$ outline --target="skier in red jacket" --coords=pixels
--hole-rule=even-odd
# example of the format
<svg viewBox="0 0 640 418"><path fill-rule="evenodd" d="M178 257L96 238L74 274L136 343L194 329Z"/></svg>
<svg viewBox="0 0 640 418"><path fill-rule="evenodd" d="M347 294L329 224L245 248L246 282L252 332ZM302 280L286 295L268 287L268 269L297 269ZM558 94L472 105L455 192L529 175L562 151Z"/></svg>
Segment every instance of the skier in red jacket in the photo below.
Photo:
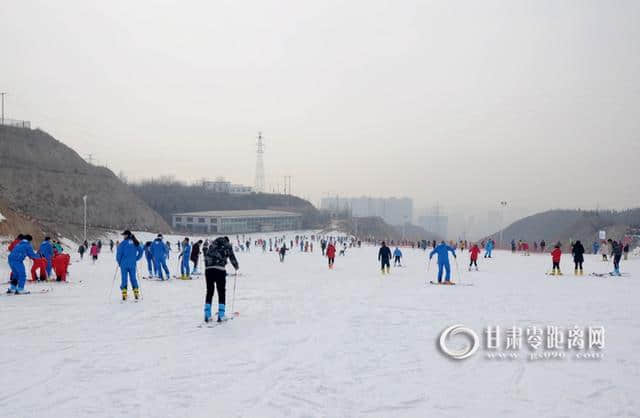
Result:
<svg viewBox="0 0 640 418"><path fill-rule="evenodd" d="M68 272L68 267L70 263L70 255L63 253L55 256L53 260L53 268L56 274L56 281L66 281L66 277Z"/></svg>
<svg viewBox="0 0 640 418"><path fill-rule="evenodd" d="M470 260L469 271L471 271L471 268L474 264L477 272L478 270L477 261L478 255L481 251L477 244L473 244L472 248L470 250Z"/></svg>
<svg viewBox="0 0 640 418"><path fill-rule="evenodd" d="M326 249L326 253L328 260L329 269L333 269L333 267L335 259L336 249L333 242L330 242L327 247Z"/></svg>
<svg viewBox="0 0 640 418"><path fill-rule="evenodd" d="M554 249L551 253L553 266L552 269L551 275L562 275L562 274L560 270L560 263L562 252L560 248L560 243L556 244Z"/></svg>
<svg viewBox="0 0 640 418"><path fill-rule="evenodd" d="M46 270L46 259L41 257L41 258L33 260L33 265L31 269L31 277L32 281L37 281L39 280L44 281L48 280L48 276Z"/></svg>

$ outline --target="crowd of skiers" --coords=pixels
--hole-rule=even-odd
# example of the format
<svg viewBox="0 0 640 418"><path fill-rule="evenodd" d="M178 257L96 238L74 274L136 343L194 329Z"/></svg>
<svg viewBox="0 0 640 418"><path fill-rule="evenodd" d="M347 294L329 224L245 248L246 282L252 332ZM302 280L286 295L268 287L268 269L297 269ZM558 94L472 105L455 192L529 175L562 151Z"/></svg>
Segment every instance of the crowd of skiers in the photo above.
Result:
<svg viewBox="0 0 640 418"><path fill-rule="evenodd" d="M254 239L236 236L233 243L228 237L193 241L188 237L176 242L180 279L189 279L194 275L200 274L199 267L201 256L204 260L204 272L207 285L204 312L205 322L210 321L213 315L212 300L216 288L218 292L217 319L225 320L225 308L226 264L230 261L237 272L239 265L234 252L249 251L253 247L277 254L280 262L284 262L287 252L297 248L302 253L314 253L314 244L319 244L322 256L326 257L329 269L334 269L336 255L345 256L350 248L359 248L364 241L348 236L298 235L289 240L285 236ZM116 258L121 278L120 288L123 300L127 300L129 283L136 300L140 297L139 283L137 279L137 262L145 257L149 279L167 280L171 278L168 262L172 251L171 243L159 234L151 241L142 243L128 230L122 233L122 241L108 240L111 252L116 248ZM9 293L21 294L25 292L26 273L23 260L28 257L34 261L31 273L32 280L48 280L54 270L58 281L66 280L70 258L64 251L60 243L46 236L36 251L32 248L32 236L20 234L9 246L9 264L11 271ZM432 258L436 256L438 269L437 284L453 284L449 254L456 258L456 249L463 253L467 248L470 254L468 270L478 270L478 258L484 250L484 258L491 258L496 243L491 239L473 243L461 240L457 242L415 241L391 242L391 248L383 240L377 254L382 274L390 274L392 259L394 267L402 267L402 246L426 250L432 248L428 256L430 266ZM602 242L594 241L592 248L594 254L601 254L604 262L611 256L614 266L612 275L620 275L620 260L629 253L629 245L610 239ZM575 275L582 275L585 249L580 241L570 243ZM81 259L87 250L95 264L103 245L100 239L90 244L86 241L77 249ZM550 252L552 263L551 275L561 275L560 263L562 255L561 243L557 243ZM511 240L511 249L529 255L528 242ZM546 246L545 240L534 242L534 251L544 251Z"/></svg>

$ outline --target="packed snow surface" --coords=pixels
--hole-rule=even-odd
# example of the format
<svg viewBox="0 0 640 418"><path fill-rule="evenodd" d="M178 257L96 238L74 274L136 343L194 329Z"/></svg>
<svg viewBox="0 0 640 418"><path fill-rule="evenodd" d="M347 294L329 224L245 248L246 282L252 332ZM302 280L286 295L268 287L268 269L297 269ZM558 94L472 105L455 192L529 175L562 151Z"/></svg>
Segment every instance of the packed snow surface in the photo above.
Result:
<svg viewBox="0 0 640 418"><path fill-rule="evenodd" d="M637 258L622 262L622 270L631 276L616 278L575 277L569 256L563 255L563 277L545 276L551 265L549 254L525 256L497 251L491 260L479 258L480 272L467 273L468 251L458 256L461 276L453 262L454 280L474 286L426 286L425 280L434 279L435 259L427 275L427 258L422 250L403 249L405 266L383 276L377 266L377 247L352 248L329 270L316 242L312 254L293 249L281 264L276 254L255 249L237 254L240 266L234 310L241 316L216 328L198 328L203 316L204 281L200 275L191 281L173 280L166 282L140 280L144 301L120 303L114 258L106 245L96 265L73 252L70 283L28 284L30 291L51 288L49 293L0 297L0 347L0 417L364 417L639 416L640 349L640 262ZM516 360L489 360L482 329L496 325L503 327L602 326L606 331L602 359L580 360L569 350L565 359L530 361L524 347ZM441 331L454 323L466 325L481 335L483 348L467 360L449 360L436 346ZM609 272L612 266L589 254L585 261L586 272ZM173 275L177 268L176 237L170 237L173 247L170 265ZM229 311L233 294L234 277L230 275L227 286ZM147 271L144 257L138 265L139 273ZM2 261L0 272L6 279L9 269Z"/></svg>

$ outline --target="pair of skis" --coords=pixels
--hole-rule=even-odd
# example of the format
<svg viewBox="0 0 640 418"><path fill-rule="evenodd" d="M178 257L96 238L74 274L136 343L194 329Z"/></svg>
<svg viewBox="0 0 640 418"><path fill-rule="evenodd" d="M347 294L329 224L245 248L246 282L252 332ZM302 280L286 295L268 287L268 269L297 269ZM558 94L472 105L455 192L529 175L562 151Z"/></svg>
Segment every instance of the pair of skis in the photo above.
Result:
<svg viewBox="0 0 640 418"><path fill-rule="evenodd" d="M428 283L432 285L451 286L473 286L473 284L471 283L459 283L449 282L448 284L444 282L439 282L431 281Z"/></svg>
<svg viewBox="0 0 640 418"><path fill-rule="evenodd" d="M203 321L199 326L198 324L198 328L214 328L226 323L240 316L240 312L233 312L230 316L226 316L221 321L213 320L209 321L211 322L205 322Z"/></svg>

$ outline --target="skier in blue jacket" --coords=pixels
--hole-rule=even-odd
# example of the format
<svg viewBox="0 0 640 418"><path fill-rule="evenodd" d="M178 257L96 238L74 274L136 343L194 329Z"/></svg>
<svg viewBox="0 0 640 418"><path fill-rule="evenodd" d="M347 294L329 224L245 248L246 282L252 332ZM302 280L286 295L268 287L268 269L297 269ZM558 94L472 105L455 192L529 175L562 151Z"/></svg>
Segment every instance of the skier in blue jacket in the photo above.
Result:
<svg viewBox="0 0 640 418"><path fill-rule="evenodd" d="M401 262L402 254L401 250L397 247L396 247L393 253L394 259L394 267L397 265L401 266Z"/></svg>
<svg viewBox="0 0 640 418"><path fill-rule="evenodd" d="M41 244L39 248L39 254L47 260L46 269L47 277L51 277L52 265L53 253L54 253L52 244L48 235Z"/></svg>
<svg viewBox="0 0 640 418"><path fill-rule="evenodd" d="M144 250L134 235L129 230L123 231L124 240L117 246L116 259L119 265L121 272L121 283L122 299L126 300L127 296L128 278L131 282L135 299L139 299L139 285L136 277L137 265L137 261L141 259L144 253Z"/></svg>
<svg viewBox="0 0 640 418"><path fill-rule="evenodd" d="M445 284L451 284L450 279L450 266L448 254L449 250L452 253L454 258L456 258L455 250L443 241L435 247L429 255L429 259L431 260L434 254L437 254L438 268L438 283L442 283L442 278L443 268L446 272L445 279Z"/></svg>
<svg viewBox="0 0 640 418"><path fill-rule="evenodd" d="M25 258L28 257L39 260L40 256L34 252L33 248L31 243L32 239L31 235L24 235L22 240L15 246L8 256L8 260L11 271L10 287L7 292L8 293L22 294L30 292L23 290L26 282L26 271L23 263Z"/></svg>
<svg viewBox="0 0 640 418"><path fill-rule="evenodd" d="M492 258L491 256L493 248L494 248L494 244L493 240L490 239L486 242L485 247L485 251L484 258Z"/></svg>
<svg viewBox="0 0 640 418"><path fill-rule="evenodd" d="M167 266L166 261L168 255L167 248L163 240L162 234L158 234L157 238L153 242L150 249L153 259L154 266L155 272L158 278L164 279L163 274L163 270L167 280L170 279L170 275L169 270Z"/></svg>
<svg viewBox="0 0 640 418"><path fill-rule="evenodd" d="M145 258L147 262L147 266L150 278L154 276L155 270L155 265L153 261L153 256L151 252L151 247L152 243L151 241L147 241L144 245L144 252Z"/></svg>
<svg viewBox="0 0 640 418"><path fill-rule="evenodd" d="M190 268L189 263L191 251L191 246L189 242L189 238L187 236L182 243L182 251L178 258L182 258L181 263L181 279L188 279L190 275Z"/></svg>

